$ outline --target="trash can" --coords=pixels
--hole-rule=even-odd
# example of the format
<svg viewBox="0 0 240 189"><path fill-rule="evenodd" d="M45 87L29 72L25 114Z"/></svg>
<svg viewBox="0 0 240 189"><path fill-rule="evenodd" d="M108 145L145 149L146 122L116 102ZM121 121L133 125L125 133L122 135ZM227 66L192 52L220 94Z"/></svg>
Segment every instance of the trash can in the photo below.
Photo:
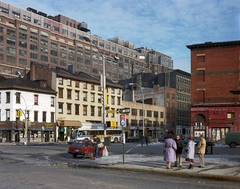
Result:
<svg viewBox="0 0 240 189"><path fill-rule="evenodd" d="M111 137L105 137L104 140L104 145L106 146L110 146L111 142Z"/></svg>

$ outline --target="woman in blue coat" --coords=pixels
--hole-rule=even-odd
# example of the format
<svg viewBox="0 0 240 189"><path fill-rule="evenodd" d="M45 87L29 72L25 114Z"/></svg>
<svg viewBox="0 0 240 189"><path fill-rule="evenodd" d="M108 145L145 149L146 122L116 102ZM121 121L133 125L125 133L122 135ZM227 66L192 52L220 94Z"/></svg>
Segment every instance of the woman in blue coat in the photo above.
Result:
<svg viewBox="0 0 240 189"><path fill-rule="evenodd" d="M170 169L171 167L171 163L175 162L176 160L176 154L177 146L175 140L172 139L172 134L169 133L167 136L167 139L165 139L165 152L164 159L167 163L167 169Z"/></svg>

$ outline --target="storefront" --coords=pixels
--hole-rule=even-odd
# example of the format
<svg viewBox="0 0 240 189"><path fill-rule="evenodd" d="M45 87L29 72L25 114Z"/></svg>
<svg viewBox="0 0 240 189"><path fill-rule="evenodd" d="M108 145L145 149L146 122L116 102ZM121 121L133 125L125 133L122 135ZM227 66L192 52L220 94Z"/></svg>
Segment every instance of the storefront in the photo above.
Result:
<svg viewBox="0 0 240 189"><path fill-rule="evenodd" d="M28 125L28 129L27 134L28 142L55 142L56 136L56 124L54 123L38 123L32 122L34 123L27 123ZM16 122L0 122L0 141L1 143L5 143L9 142L10 143L14 142L16 143L20 143L24 142L25 134L25 122L18 121Z"/></svg>

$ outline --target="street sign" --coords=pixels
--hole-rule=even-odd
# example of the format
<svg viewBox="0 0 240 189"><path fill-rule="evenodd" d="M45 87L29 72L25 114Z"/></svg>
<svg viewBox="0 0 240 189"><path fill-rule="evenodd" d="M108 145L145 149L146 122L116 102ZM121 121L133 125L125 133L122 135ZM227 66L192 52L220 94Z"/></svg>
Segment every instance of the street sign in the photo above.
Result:
<svg viewBox="0 0 240 189"><path fill-rule="evenodd" d="M124 108L126 109L122 109L122 113L126 114L130 113L130 108Z"/></svg>
<svg viewBox="0 0 240 189"><path fill-rule="evenodd" d="M117 109L117 113L126 114L130 113L130 108L126 108L122 109Z"/></svg>
<svg viewBox="0 0 240 189"><path fill-rule="evenodd" d="M121 114L120 117L120 119L125 119L125 115L123 114Z"/></svg>
<svg viewBox="0 0 240 189"><path fill-rule="evenodd" d="M125 119L121 119L120 124L121 122L121 126L125 126Z"/></svg>
<svg viewBox="0 0 240 189"><path fill-rule="evenodd" d="M116 110L107 110L107 113L114 113L112 114L116 113Z"/></svg>

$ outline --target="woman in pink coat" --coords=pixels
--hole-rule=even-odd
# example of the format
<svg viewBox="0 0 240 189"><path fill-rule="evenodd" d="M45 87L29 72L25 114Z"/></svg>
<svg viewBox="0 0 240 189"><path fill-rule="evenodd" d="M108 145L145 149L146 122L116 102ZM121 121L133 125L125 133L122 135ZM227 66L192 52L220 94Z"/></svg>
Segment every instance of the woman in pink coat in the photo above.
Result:
<svg viewBox="0 0 240 189"><path fill-rule="evenodd" d="M165 139L165 152L164 159L167 163L167 169L170 169L171 167L171 163L175 162L176 160L176 154L177 146L175 140L172 139L172 135L170 134L168 134L167 137L167 139Z"/></svg>

